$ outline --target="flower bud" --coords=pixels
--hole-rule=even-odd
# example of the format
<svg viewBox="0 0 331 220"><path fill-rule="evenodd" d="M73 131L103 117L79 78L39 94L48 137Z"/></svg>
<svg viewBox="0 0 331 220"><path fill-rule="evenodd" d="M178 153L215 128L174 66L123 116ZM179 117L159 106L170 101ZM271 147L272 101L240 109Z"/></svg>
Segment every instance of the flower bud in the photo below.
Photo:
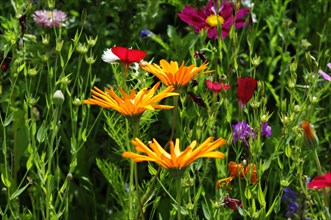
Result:
<svg viewBox="0 0 331 220"><path fill-rule="evenodd" d="M72 104L76 106L80 106L82 103L82 101L78 98L76 97L72 102Z"/></svg>
<svg viewBox="0 0 331 220"><path fill-rule="evenodd" d="M252 64L255 68L256 67L263 61L261 61L261 57L259 56L257 57L256 53L252 60Z"/></svg>
<svg viewBox="0 0 331 220"><path fill-rule="evenodd" d="M37 68L32 68L28 70L28 75L32 77L36 76L38 72L36 69Z"/></svg>
<svg viewBox="0 0 331 220"><path fill-rule="evenodd" d="M95 60L93 56L87 57L89 56L85 56L85 61L87 64L92 65L94 62L95 64L96 58Z"/></svg>
<svg viewBox="0 0 331 220"><path fill-rule="evenodd" d="M299 105L295 105L294 108L294 112L296 113L300 113L301 111L301 107Z"/></svg>
<svg viewBox="0 0 331 220"><path fill-rule="evenodd" d="M61 90L57 90L54 94L53 96L53 100L54 104L58 106L62 105L65 99L65 98Z"/></svg>
<svg viewBox="0 0 331 220"><path fill-rule="evenodd" d="M318 103L318 98L315 96L314 95L311 99L311 103L315 104Z"/></svg>
<svg viewBox="0 0 331 220"><path fill-rule="evenodd" d="M93 47L94 47L98 39L98 36L97 36L94 38L91 36L90 35L88 39L86 36L86 39L88 46L92 48Z"/></svg>
<svg viewBox="0 0 331 220"><path fill-rule="evenodd" d="M42 36L42 44L47 45L49 44L49 38L50 38L48 34L44 34L46 35Z"/></svg>
<svg viewBox="0 0 331 220"><path fill-rule="evenodd" d="M84 44L80 43L79 42L76 48L76 49L79 53L83 54L87 53L88 49L88 48L84 42Z"/></svg>
<svg viewBox="0 0 331 220"><path fill-rule="evenodd" d="M62 41L58 41L56 44L56 50L57 52L61 52L63 46L64 40L60 40Z"/></svg>

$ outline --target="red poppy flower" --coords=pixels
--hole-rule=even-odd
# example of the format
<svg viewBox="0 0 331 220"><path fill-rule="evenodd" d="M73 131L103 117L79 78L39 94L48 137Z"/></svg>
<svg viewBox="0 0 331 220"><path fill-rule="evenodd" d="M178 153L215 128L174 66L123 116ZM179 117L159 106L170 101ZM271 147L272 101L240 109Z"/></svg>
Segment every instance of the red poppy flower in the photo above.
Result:
<svg viewBox="0 0 331 220"><path fill-rule="evenodd" d="M133 49L126 48L124 47L116 46L114 47L105 51L104 52L102 56L102 60L111 64L115 62L120 61L124 63L127 68L131 63L138 62L140 62L147 54L145 51Z"/></svg>
<svg viewBox="0 0 331 220"><path fill-rule="evenodd" d="M238 78L237 83L238 81L238 88L237 92L239 104L242 107L247 104L247 103L252 97L257 86L257 83L258 81L254 79L249 77L244 77L246 78Z"/></svg>
<svg viewBox="0 0 331 220"><path fill-rule="evenodd" d="M225 91L231 88L231 86L226 84L222 82L221 83L215 82L211 82L210 80L206 80L206 84L207 88L213 91L214 92L219 92L223 89Z"/></svg>
<svg viewBox="0 0 331 220"><path fill-rule="evenodd" d="M310 188L317 189L329 187L331 187L331 172L327 172L324 176L318 176L313 179L309 184L308 182L308 187Z"/></svg>
<svg viewBox="0 0 331 220"><path fill-rule="evenodd" d="M239 208L238 207L242 208L242 204L240 200L231 198L228 194L224 200L223 199L223 204L234 211L235 211Z"/></svg>

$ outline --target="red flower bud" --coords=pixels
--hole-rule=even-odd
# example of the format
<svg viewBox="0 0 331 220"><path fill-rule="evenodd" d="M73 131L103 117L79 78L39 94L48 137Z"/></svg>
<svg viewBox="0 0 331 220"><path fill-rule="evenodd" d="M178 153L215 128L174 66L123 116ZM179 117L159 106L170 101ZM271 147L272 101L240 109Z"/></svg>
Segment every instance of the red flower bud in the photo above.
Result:
<svg viewBox="0 0 331 220"><path fill-rule="evenodd" d="M237 91L238 99L240 107L242 107L247 104L247 103L252 97L257 86L257 83L258 81L254 79L249 77L244 77L246 78L238 78L237 83L238 81L238 89Z"/></svg>

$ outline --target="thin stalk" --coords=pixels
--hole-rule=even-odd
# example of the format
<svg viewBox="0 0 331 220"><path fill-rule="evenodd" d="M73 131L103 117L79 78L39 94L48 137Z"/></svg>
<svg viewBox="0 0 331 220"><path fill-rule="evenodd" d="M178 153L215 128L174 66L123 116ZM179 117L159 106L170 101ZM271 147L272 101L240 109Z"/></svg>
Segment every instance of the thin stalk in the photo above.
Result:
<svg viewBox="0 0 331 220"><path fill-rule="evenodd" d="M172 122L172 126L171 133L170 137L168 141L164 147L165 151L166 150L173 138L174 136L176 124L177 117L178 107L178 101L179 97L177 96L173 96L174 104L173 115Z"/></svg>
<svg viewBox="0 0 331 220"><path fill-rule="evenodd" d="M177 193L176 197L177 207L178 211L177 209L177 214L178 220L181 220L181 201L182 197L181 196L182 189L181 188L181 176L177 176L176 179L176 187Z"/></svg>

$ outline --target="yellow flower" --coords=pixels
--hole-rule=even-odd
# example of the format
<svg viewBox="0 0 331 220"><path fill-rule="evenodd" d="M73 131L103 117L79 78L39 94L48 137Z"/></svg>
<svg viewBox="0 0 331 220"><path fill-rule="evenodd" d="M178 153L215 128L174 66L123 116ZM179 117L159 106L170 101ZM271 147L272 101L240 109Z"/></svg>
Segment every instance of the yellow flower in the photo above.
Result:
<svg viewBox="0 0 331 220"><path fill-rule="evenodd" d="M193 64L189 66L184 66L184 60L182 63L180 67L178 67L178 63L174 61L170 61L170 63L169 64L166 60L162 59L161 61L160 59L160 66L154 63L155 64L149 64L141 65L141 68L151 73L161 80L166 86L174 85L175 86L184 86L188 84L197 74L199 72L206 69L208 65L207 61L200 66L201 67L197 67ZM202 73L207 73L214 72L212 71L207 71Z"/></svg>
<svg viewBox="0 0 331 220"><path fill-rule="evenodd" d="M158 142L154 139L149 144L148 148L140 139L136 138L130 142L136 146L136 151L144 153L147 155L142 155L135 153L129 152L125 152L121 155L126 158L132 158L136 162L151 161L155 162L166 169L181 169L186 167L199 158L224 158L224 154L218 151L213 151L216 149L225 144L226 142L224 139L220 138L213 142L213 137L208 137L200 146L196 147L197 143L198 142L194 141L181 153L179 143L179 139L176 139L175 145L172 140L170 143L170 154L163 149Z"/></svg>
<svg viewBox="0 0 331 220"><path fill-rule="evenodd" d="M95 87L92 90L92 98L83 101L84 104L96 105L100 106L104 108L111 108L126 116L141 115L145 110L166 109L170 109L174 106L162 105L156 104L163 99L170 96L180 95L171 91L175 90L173 86L168 87L158 94L154 96L155 93L161 82L158 82L150 89L145 88L136 93L134 89L131 90L130 94L125 93L120 87L119 89L122 94L123 98L122 98L115 94L114 90L112 87L109 89L105 88L106 93Z"/></svg>

